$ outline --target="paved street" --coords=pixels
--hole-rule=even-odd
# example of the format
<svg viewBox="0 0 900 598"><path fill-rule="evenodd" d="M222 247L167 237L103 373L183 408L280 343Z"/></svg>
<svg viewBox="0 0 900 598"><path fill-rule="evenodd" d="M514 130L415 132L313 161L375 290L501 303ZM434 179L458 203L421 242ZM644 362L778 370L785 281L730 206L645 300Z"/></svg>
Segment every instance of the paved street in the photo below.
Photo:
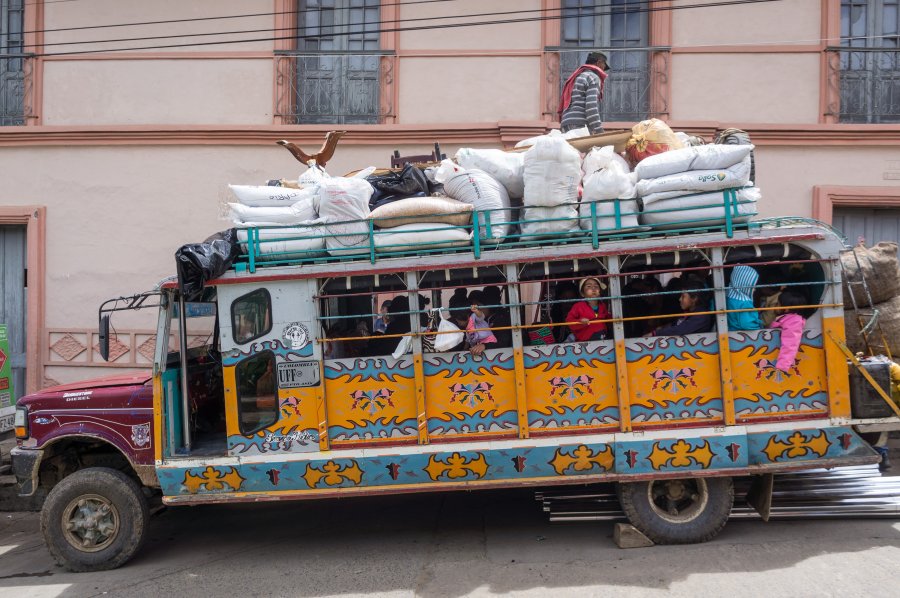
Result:
<svg viewBox="0 0 900 598"><path fill-rule="evenodd" d="M528 596L762 596L895 596L900 575L900 521L731 522L714 542L698 545L620 550L611 542L612 523L549 524L528 490L345 499L328 502L170 508L152 519L148 541L137 557L120 570L91 574L71 574L54 565L41 540L38 513L0 513L0 596L13 598L73 596L200 596L479 596L505 594Z"/></svg>

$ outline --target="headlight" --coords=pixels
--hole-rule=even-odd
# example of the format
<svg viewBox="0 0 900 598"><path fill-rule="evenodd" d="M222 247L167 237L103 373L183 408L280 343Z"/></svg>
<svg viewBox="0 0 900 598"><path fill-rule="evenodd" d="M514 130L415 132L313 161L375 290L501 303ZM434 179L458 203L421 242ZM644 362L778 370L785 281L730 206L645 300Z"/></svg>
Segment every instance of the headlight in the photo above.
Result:
<svg viewBox="0 0 900 598"><path fill-rule="evenodd" d="M29 437L28 424L28 412L26 407L22 406L17 406L15 411L14 422L15 434L16 438L25 439Z"/></svg>

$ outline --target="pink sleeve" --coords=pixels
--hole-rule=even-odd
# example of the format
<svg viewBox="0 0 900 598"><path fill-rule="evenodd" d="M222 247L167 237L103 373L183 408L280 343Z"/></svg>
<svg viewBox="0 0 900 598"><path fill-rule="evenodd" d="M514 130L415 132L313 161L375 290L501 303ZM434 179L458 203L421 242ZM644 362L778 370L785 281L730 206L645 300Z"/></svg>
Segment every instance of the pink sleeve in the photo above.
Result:
<svg viewBox="0 0 900 598"><path fill-rule="evenodd" d="M781 345L776 365L777 369L787 372L793 365L801 343L803 330L805 323L804 317L795 314L788 314L773 322L772 327L781 327Z"/></svg>

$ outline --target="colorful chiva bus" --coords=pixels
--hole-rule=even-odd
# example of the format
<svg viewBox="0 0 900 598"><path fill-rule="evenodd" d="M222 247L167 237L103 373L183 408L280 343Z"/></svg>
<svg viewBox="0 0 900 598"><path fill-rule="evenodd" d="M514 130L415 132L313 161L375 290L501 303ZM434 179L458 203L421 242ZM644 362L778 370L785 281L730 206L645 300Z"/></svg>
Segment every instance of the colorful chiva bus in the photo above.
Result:
<svg viewBox="0 0 900 598"><path fill-rule="evenodd" d="M853 418L846 360L839 253L844 243L831 229L812 223L768 223L736 231L610 240L598 244L564 243L469 252L235 269L206 285L200 300L184 303L175 284L162 286L152 405L145 462L155 466L155 481L163 499L169 505L331 497L382 493L618 482L620 501L631 523L657 543L697 542L712 538L726 522L733 501L733 476L757 475L763 483L776 471L875 463L879 457L856 433L864 420ZM755 299L791 288L803 294L805 324L796 357L788 368L776 368L782 340L778 329L729 330L728 297L735 267L751 266L760 278L749 292ZM589 276L600 282L606 332L583 342L573 339L564 318L579 298L578 283ZM708 330L677 336L657 336L654 330L678 317L681 280L703 280L709 291L696 313L709 314ZM453 326L441 325L437 318L454 318L465 329L470 303L477 303L495 339L482 352L469 350ZM457 343L448 351L436 351L445 333ZM757 311L764 322L776 309Z"/></svg>

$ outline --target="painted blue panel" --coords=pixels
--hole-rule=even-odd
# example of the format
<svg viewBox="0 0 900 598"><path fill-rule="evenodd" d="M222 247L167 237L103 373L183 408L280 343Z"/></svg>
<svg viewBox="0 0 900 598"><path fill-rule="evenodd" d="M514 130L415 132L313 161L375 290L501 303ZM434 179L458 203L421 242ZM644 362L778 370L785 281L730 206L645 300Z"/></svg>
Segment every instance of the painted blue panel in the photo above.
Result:
<svg viewBox="0 0 900 598"><path fill-rule="evenodd" d="M610 341L593 341L584 343L571 343L532 347L525 348L523 352L524 367L529 370L544 366L544 371L551 369L559 369L574 366L583 366L586 359L607 364L615 364L614 342Z"/></svg>
<svg viewBox="0 0 900 598"><path fill-rule="evenodd" d="M624 474L642 474L655 472L688 471L746 467L748 463L747 437L740 435L730 435L696 438L682 438L616 443L616 472Z"/></svg>
<svg viewBox="0 0 900 598"><path fill-rule="evenodd" d="M250 343L245 349L240 350L237 354L233 350L223 354L223 364L225 367L234 366L241 361L247 358L255 355L263 351L272 351L276 356L278 362L291 361L295 361L299 358L307 358L313 356L312 344L308 343L299 349L292 349L288 347L279 340L276 339L272 340Z"/></svg>
<svg viewBox="0 0 900 598"><path fill-rule="evenodd" d="M705 333L686 336L656 337L645 339L632 339L626 343L626 361L635 362L644 358L650 357L648 364L672 358L683 360L692 360L697 353L718 354L718 341L715 333Z"/></svg>
<svg viewBox="0 0 900 598"><path fill-rule="evenodd" d="M875 454L869 445L860 439L850 427L832 427L828 428L796 429L778 432L748 434L751 465L780 463L796 461L810 461L846 457L870 456Z"/></svg>
<svg viewBox="0 0 900 598"><path fill-rule="evenodd" d="M414 375L413 361L407 357L399 359L380 357L373 358L360 358L352 360L342 360L326 361L324 368L325 379L335 380L348 375L351 381L377 380L386 378L396 382L398 378L412 379Z"/></svg>
<svg viewBox="0 0 900 598"><path fill-rule="evenodd" d="M756 434L677 438L584 444L461 451L429 449L431 453L387 455L360 458L342 457L340 452L329 453L327 458L302 461L297 459L263 463L234 461L234 466L178 467L176 462L157 470L163 492L169 496L210 493L296 491L357 487L382 488L400 485L428 485L462 481L555 479L564 476L601 476L605 473L643 474L742 469L756 465L774 467L795 461L812 462L821 459L875 457L875 452L848 427L789 430Z"/></svg>

